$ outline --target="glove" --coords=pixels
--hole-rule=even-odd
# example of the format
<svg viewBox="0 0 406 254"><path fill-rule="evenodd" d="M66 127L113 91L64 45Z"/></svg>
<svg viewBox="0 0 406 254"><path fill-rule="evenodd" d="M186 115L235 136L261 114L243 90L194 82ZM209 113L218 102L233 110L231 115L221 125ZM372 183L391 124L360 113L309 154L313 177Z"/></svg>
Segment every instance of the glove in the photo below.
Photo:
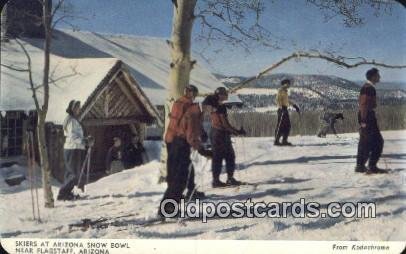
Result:
<svg viewBox="0 0 406 254"><path fill-rule="evenodd" d="M91 147L93 147L95 142L95 139L91 136L89 136L84 139L86 146Z"/></svg>
<svg viewBox="0 0 406 254"><path fill-rule="evenodd" d="M201 137L201 141L204 143L206 143L208 139L208 136L206 132L202 129Z"/></svg>
<svg viewBox="0 0 406 254"><path fill-rule="evenodd" d="M202 147L198 149L198 153L203 156L207 158L211 158L213 154L211 150L206 149L203 147Z"/></svg>
<svg viewBox="0 0 406 254"><path fill-rule="evenodd" d="M336 113L336 119L339 119L344 120L344 117L342 113L338 113L337 115Z"/></svg>
<svg viewBox="0 0 406 254"><path fill-rule="evenodd" d="M295 104L291 105L295 108L296 112L300 114L300 108Z"/></svg>
<svg viewBox="0 0 406 254"><path fill-rule="evenodd" d="M239 135L245 136L247 134L245 130L244 130L242 126L238 132L238 136Z"/></svg>

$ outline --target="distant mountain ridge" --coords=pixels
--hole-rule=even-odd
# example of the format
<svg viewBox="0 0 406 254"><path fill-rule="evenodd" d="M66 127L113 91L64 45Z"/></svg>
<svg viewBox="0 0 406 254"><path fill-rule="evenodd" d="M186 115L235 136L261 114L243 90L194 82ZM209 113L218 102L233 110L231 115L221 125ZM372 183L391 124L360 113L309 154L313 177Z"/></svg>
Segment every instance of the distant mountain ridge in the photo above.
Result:
<svg viewBox="0 0 406 254"><path fill-rule="evenodd" d="M359 87L363 85L366 81L352 81L332 75L310 74L296 74L282 73L273 74L265 75L259 79L252 82L244 87L249 88L278 88L281 80L286 78L292 80L293 82L292 86L305 86L310 85L314 83L323 83L332 85L336 85L343 88L354 90L359 90ZM386 82L388 81L382 81L375 87L379 90L396 90L398 89L406 91L406 82L394 81ZM219 80L229 87L233 87L244 80L251 77L237 76L227 76L220 74L214 74Z"/></svg>
<svg viewBox="0 0 406 254"><path fill-rule="evenodd" d="M343 108L355 108L357 105L360 87L365 82L361 81L351 81L332 75L304 74L279 73L275 74L265 75L258 79L251 82L236 92L248 108L265 108L265 110L276 107L274 102L277 90L280 86L282 79L289 79L292 83L290 91L291 98L308 110L313 110L321 108L330 107L338 109ZM406 102L406 90L396 88L401 87L402 83L388 82L383 82L377 86L379 100L384 104L397 104ZM216 77L226 86L231 88L235 86L250 77L236 76L228 77L223 75L215 74Z"/></svg>
<svg viewBox="0 0 406 254"><path fill-rule="evenodd" d="M356 83L343 79L334 76L318 75L309 75L280 73L276 74L265 75L258 79L251 82L243 87L248 88L277 88L280 86L280 82L284 79L291 79L293 87L301 87L316 84L326 83L327 84L333 84L344 87L348 89L358 89L358 85ZM230 87L233 87L247 78L247 77L238 76L236 77L223 77L217 76L223 83Z"/></svg>

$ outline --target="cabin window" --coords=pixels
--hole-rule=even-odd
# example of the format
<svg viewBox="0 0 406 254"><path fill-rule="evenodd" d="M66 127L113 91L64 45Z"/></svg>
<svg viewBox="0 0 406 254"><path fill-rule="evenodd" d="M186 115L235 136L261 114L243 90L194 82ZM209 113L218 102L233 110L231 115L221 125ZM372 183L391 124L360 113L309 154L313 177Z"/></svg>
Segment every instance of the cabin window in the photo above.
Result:
<svg viewBox="0 0 406 254"><path fill-rule="evenodd" d="M24 113L20 112L11 111L6 113L5 117L0 116L0 153L1 157L6 157L20 155L22 154L23 134L23 119Z"/></svg>

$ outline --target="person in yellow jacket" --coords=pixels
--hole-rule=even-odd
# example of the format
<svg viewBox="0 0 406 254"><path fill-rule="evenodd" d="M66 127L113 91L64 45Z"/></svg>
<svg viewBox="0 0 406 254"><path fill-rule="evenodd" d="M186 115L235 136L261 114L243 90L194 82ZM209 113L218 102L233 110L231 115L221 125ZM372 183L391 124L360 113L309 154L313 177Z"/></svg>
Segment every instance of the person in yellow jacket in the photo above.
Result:
<svg viewBox="0 0 406 254"><path fill-rule="evenodd" d="M290 86L290 80L286 79L281 81L281 88L279 88L276 98L276 103L278 107L277 116L278 114L278 119L277 124L275 130L275 138L274 145L279 145L288 146L293 145L287 140L290 132L291 126L288 109L289 106L293 106L298 113L300 113L299 107L291 101L289 100L288 93L288 89ZM282 143L280 143L280 139L282 136Z"/></svg>

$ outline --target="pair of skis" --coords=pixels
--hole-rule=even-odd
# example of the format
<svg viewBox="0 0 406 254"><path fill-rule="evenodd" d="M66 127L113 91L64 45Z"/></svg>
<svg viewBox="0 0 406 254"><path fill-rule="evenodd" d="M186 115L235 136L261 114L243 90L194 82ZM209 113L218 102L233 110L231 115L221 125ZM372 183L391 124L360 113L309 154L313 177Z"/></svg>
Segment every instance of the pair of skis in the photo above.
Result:
<svg viewBox="0 0 406 254"><path fill-rule="evenodd" d="M36 180L35 163L36 165L35 158L34 139L32 131L27 131L26 133L25 148L26 146L27 159L29 182L30 186L31 200L32 208L33 220L38 220L36 221L41 222L38 195L38 187L36 183ZM36 205L36 210L35 208Z"/></svg>
<svg viewBox="0 0 406 254"><path fill-rule="evenodd" d="M89 182L90 168L91 156L92 146L89 146L87 150L86 156L84 161L82 165L81 171L79 176L77 186L83 191L81 192L85 192L85 187ZM86 179L85 184L84 182L82 186L82 179L84 176L86 170Z"/></svg>

